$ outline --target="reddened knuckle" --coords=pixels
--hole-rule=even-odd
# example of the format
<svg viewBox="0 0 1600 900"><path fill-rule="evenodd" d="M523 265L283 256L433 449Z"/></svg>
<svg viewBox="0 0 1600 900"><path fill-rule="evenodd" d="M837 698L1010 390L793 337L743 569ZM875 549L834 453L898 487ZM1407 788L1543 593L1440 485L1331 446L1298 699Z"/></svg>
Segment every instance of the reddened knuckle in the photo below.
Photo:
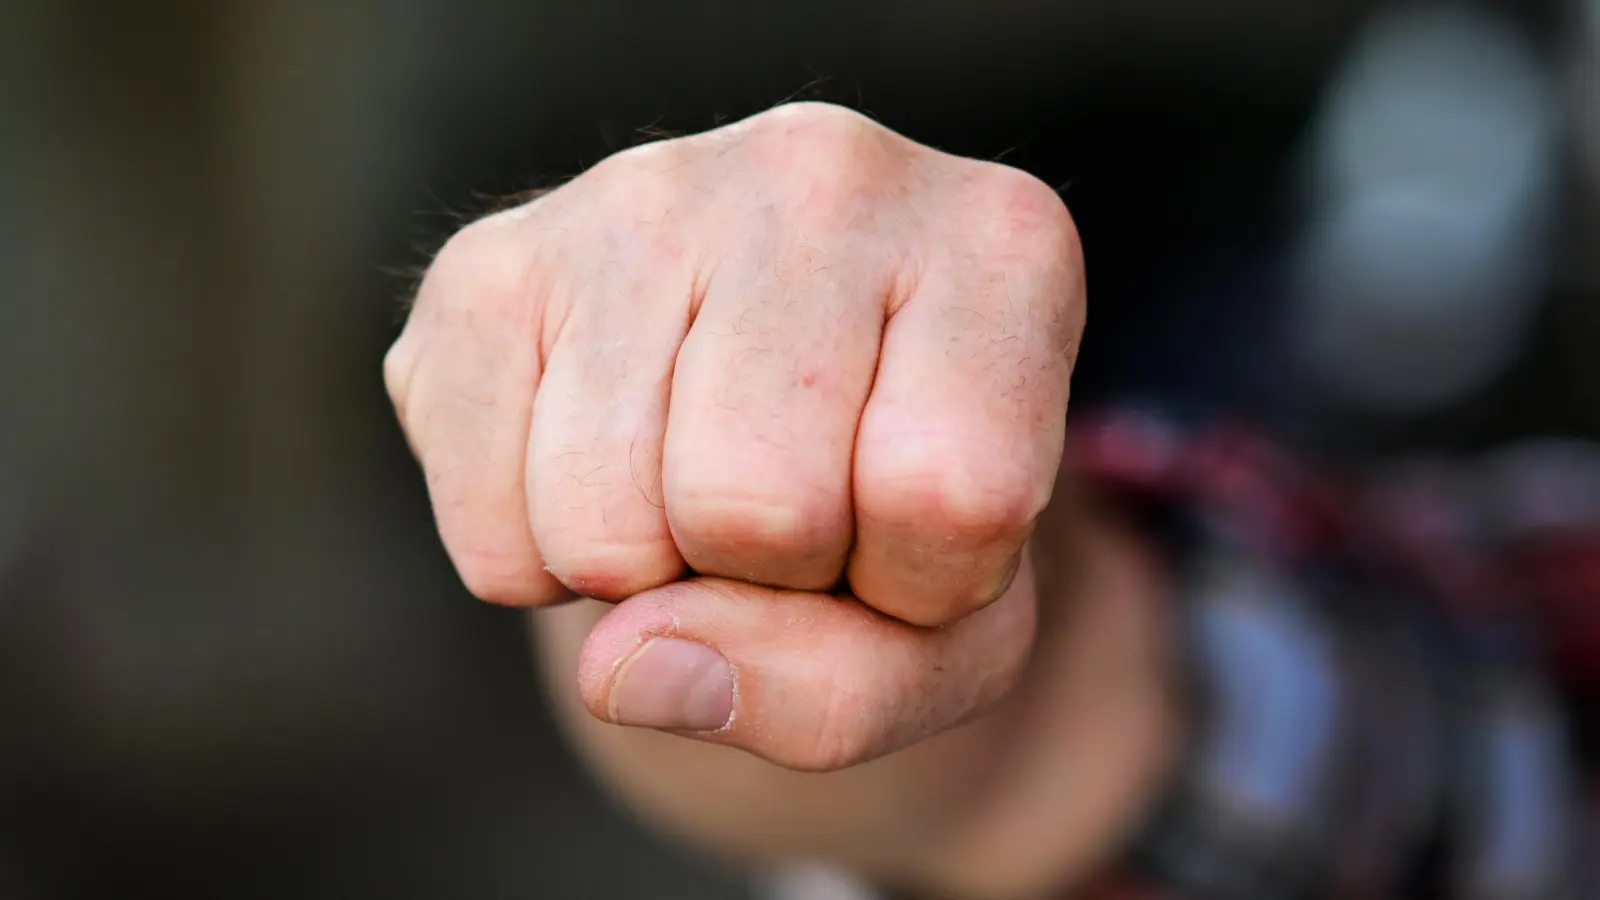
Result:
<svg viewBox="0 0 1600 900"><path fill-rule="evenodd" d="M887 130L865 115L836 104L800 101L781 104L751 119L752 123L758 130L775 131L789 138L802 141L811 146L822 147L848 145L869 134Z"/></svg>

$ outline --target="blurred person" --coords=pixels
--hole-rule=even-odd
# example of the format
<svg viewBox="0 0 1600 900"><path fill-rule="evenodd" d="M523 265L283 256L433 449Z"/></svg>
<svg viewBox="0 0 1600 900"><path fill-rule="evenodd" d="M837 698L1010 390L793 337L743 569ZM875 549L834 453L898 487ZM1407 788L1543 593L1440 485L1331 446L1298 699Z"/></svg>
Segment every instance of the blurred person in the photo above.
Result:
<svg viewBox="0 0 1600 900"><path fill-rule="evenodd" d="M1513 601L1546 591L1499 555L1558 533L1575 549L1535 568L1558 581L1596 554L1592 459L1560 467L1554 493L1575 500L1561 515L1513 516L1553 490L1493 467L1420 466L1358 488L1308 471L1269 440L1220 422L1213 411L1137 403L1063 427L1084 316L1084 264L1074 221L1052 187L1012 167L942 154L840 107L794 103L713 131L624 151L556 190L465 228L436 258L384 370L396 409L425 473L443 541L469 590L486 601L535 608L549 683L575 743L616 794L665 831L743 864L811 859L915 896L1034 897L1074 890L1092 895L1581 897L1585 840L1564 726Z"/></svg>

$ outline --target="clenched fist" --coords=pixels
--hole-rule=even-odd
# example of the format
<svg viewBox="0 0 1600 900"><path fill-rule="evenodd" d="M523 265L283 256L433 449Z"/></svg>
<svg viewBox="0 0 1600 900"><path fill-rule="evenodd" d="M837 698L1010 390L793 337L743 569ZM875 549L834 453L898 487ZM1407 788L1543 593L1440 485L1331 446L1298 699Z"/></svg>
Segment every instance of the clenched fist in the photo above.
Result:
<svg viewBox="0 0 1600 900"><path fill-rule="evenodd" d="M447 244L427 274L407 328L386 359L386 384L425 473L443 542L470 591L486 601L540 607L584 595L616 604L586 636L577 684L589 711L606 721L668 730L743 748L793 769L834 769L869 759L946 729L994 704L1017 681L1032 644L1036 601L1025 549L1034 521L1049 501L1060 461L1069 381L1084 315L1080 248L1070 215L1050 187L1014 168L937 153L839 107L796 103L705 134L638 147L611 157L555 192L467 227Z"/></svg>

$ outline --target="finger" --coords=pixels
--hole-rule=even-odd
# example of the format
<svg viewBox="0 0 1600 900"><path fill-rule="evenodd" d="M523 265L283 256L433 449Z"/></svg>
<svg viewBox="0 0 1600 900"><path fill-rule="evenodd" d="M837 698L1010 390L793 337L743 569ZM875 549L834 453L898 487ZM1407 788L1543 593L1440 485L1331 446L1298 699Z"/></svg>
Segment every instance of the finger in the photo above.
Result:
<svg viewBox="0 0 1600 900"><path fill-rule="evenodd" d="M546 571L532 536L523 499L524 466L531 405L540 374L537 286L527 279L528 246L516 214L504 214L477 222L452 238L429 269L407 328L385 359L385 377L404 429L423 469L443 544L468 590L484 601L513 605L545 605L570 596Z"/></svg>
<svg viewBox="0 0 1600 900"><path fill-rule="evenodd" d="M835 233L812 236L796 231L755 236L748 251L722 264L683 346L674 378L664 473L667 512L678 547L694 571L757 583L808 590L826 590L841 577L852 537L851 462L855 429L871 383L891 277L856 262L873 254L844 252Z"/></svg>
<svg viewBox="0 0 1600 900"><path fill-rule="evenodd" d="M667 730L744 749L788 768L810 771L835 770L878 757L948 729L990 708L1014 686L1027 661L1035 625L1031 572L1025 569L1002 601L944 630L921 629L882 615L849 598L769 589L716 578L682 582L631 598L606 615L590 633L579 659L579 690L590 713L608 722Z"/></svg>
<svg viewBox="0 0 1600 900"><path fill-rule="evenodd" d="M1053 190L1018 171L986 182L983 195L963 204L984 231L968 238L967 252L932 260L918 281L918 291L893 313L886 330L876 379L857 434L854 475L856 542L847 570L852 593L876 609L916 625L939 625L963 616L999 597L1014 575L1035 519L1049 501L1061 455L1070 371L1083 317L1081 263L1073 223Z"/></svg>
<svg viewBox="0 0 1600 900"><path fill-rule="evenodd" d="M693 274L666 266L651 269L651 279L626 266L596 267L588 276L583 302L575 303L552 350L535 404L528 461L528 516L550 572L573 591L585 596L614 601L678 578L684 567L667 523L661 480L661 462L674 360L687 328Z"/></svg>

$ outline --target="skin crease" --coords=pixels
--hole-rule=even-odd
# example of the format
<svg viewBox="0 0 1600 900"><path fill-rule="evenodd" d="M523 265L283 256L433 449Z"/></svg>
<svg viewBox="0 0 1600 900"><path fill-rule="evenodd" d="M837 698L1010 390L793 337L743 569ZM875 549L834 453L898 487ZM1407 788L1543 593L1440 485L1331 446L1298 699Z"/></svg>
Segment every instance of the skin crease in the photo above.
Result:
<svg viewBox="0 0 1600 900"><path fill-rule="evenodd" d="M487 602L540 607L599 597L537 614L552 690L579 747L618 795L670 831L732 857L820 856L894 882L976 897L1019 897L1085 870L1124 830L1160 767L1172 719L1164 691L1158 585L1136 542L1057 482L1070 377L1084 312L1081 254L1073 222L1053 190L1014 168L940 154L838 107L794 103L715 131L625 151L537 201L468 226L445 246L425 277L411 320L384 362L388 390L425 474L443 542L469 590ZM640 648L670 648L677 670L648 665ZM673 700L675 671L694 689L694 708Z"/></svg>

